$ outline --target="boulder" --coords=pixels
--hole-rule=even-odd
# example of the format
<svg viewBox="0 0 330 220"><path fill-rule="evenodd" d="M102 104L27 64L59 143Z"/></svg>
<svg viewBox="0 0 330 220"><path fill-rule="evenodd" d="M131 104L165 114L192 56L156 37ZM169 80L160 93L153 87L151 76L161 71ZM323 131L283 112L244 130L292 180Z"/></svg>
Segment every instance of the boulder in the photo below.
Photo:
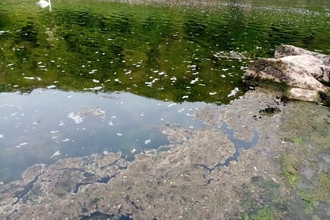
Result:
<svg viewBox="0 0 330 220"><path fill-rule="evenodd" d="M310 51L290 45L281 45L275 49L275 58L267 58L258 60L250 65L247 70L244 77L247 84L266 86L272 86L280 89L284 91L286 96L290 99L294 99L313 102L319 102L322 96L323 99L330 90L330 56Z"/></svg>

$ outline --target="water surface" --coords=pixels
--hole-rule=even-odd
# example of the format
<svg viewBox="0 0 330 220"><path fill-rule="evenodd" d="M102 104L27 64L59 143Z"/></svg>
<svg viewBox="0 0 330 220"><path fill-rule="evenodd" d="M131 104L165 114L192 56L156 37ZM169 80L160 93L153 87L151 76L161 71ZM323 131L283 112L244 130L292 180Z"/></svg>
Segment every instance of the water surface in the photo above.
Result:
<svg viewBox="0 0 330 220"><path fill-rule="evenodd" d="M203 9L182 7L176 8L132 5L94 1L53 1L52 12L39 8L35 1L14 1L4 0L0 5L0 153L0 181L16 180L24 169L36 163L51 163L61 158L120 151L129 157L146 149L153 148L168 144L166 137L159 132L159 128L168 124L177 123L187 128L195 129L203 125L193 119L194 110L210 104L220 106L243 94L242 77L247 66L260 57L271 57L276 46L282 44L291 44L315 51L330 53L329 26L330 8L328 3L320 2L310 3L303 1L294 4L286 1L218 2L215 7Z"/></svg>

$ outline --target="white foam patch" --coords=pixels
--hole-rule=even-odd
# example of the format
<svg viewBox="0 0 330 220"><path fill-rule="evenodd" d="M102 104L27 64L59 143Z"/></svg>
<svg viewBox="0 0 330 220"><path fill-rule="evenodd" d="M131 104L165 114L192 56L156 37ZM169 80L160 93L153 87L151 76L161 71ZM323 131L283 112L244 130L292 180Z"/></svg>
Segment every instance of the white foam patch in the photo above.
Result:
<svg viewBox="0 0 330 220"><path fill-rule="evenodd" d="M151 140L149 138L147 141L146 139L144 143L147 144L151 142Z"/></svg>
<svg viewBox="0 0 330 220"><path fill-rule="evenodd" d="M4 138L4 135L2 134L0 134L0 138Z"/></svg>
<svg viewBox="0 0 330 220"><path fill-rule="evenodd" d="M76 124L77 123L78 124L83 122L83 117L79 116L81 115L76 114L73 112L72 112L67 116L70 118L74 120Z"/></svg>

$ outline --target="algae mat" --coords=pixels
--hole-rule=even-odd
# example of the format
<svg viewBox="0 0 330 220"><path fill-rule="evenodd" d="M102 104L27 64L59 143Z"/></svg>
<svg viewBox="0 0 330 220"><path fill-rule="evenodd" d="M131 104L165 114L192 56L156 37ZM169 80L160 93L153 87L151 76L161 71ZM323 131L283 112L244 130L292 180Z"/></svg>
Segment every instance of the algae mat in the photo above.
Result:
<svg viewBox="0 0 330 220"><path fill-rule="evenodd" d="M285 103L281 101L281 95L259 90L248 92L240 99L232 101L230 105L219 107L211 106L195 112L195 117L205 123L206 127L194 131L182 128L178 125L168 125L160 129L167 135L171 144L139 155L131 162L125 161L120 154L111 153L103 155L96 154L88 157L65 159L51 165L40 164L31 167L24 172L21 180L0 185L0 219L181 219L330 219L330 143L329 139L330 121L330 112L328 108L304 102L293 102Z"/></svg>

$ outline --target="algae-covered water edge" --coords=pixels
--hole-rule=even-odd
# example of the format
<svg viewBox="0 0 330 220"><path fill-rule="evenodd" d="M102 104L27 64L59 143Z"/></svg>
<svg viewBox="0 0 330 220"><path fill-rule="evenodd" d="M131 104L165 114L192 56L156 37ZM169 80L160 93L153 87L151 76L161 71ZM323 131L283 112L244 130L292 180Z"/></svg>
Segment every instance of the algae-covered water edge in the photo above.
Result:
<svg viewBox="0 0 330 220"><path fill-rule="evenodd" d="M83 156L91 154L122 151L127 158L151 148L156 148L168 144L167 137L159 132L160 127L175 123L195 129L204 125L193 119L194 111L209 104L221 106L244 94L242 75L249 64L260 57L270 57L276 45L290 44L329 54L329 5L324 3L310 5L304 2L299 5L280 2L217 2L213 8L174 7L139 5L94 1L52 1L52 12L41 8L33 1L5 0L0 3L0 155L0 181L7 182L18 178L26 168L36 163L52 163L61 158Z"/></svg>

